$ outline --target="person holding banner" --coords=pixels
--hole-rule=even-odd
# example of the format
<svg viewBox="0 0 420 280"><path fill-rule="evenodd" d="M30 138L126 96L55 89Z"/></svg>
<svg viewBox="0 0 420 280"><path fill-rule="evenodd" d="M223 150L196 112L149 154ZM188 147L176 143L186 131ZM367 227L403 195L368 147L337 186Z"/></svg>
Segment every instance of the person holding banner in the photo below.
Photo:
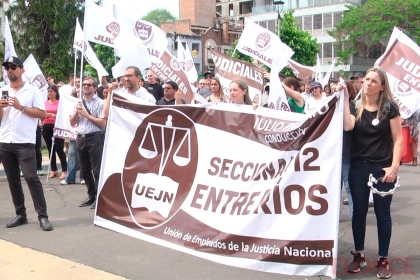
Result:
<svg viewBox="0 0 420 280"><path fill-rule="evenodd" d="M206 101L211 102L221 102L225 103L229 101L228 100L225 95L223 91L223 89L219 79L217 77L213 77L210 81L210 85L212 93L209 97L206 98Z"/></svg>
<svg viewBox="0 0 420 280"><path fill-rule="evenodd" d="M26 182L30 191L41 229L45 231L50 231L54 229L48 219L46 202L42 185L37 174L35 148L38 119L45 117L45 107L41 91L36 87L24 81L22 77L25 71L22 61L18 57L12 56L2 63L11 83L2 89L3 94L0 100L0 119L1 123L0 132L0 156L7 178L16 214L16 217L5 226L11 228L26 224L28 223L23 191L20 176L19 165L21 168Z"/></svg>
<svg viewBox="0 0 420 280"><path fill-rule="evenodd" d="M78 102L73 114L70 118L70 123L74 128L77 124L76 132L78 133L76 141L76 145L80 168L87 187L88 198L81 203L79 207L92 206L89 208L94 209L96 205L96 200L103 148L103 141L101 129L106 127L106 120L104 117L104 101L95 94L98 84L97 80L92 77L86 77L83 81L83 92L82 100Z"/></svg>
<svg viewBox="0 0 420 280"><path fill-rule="evenodd" d="M387 257L390 243L392 226L390 210L393 192L398 185L398 171L402 150L402 143L401 120L398 106L394 100L385 71L378 67L373 67L367 71L365 78L360 101L349 103L349 94L346 86L344 86L345 91L344 112L344 131L352 130L351 159L349 173L349 184L354 205L352 224L353 238L356 252L351 252L354 257L353 261L348 266L348 272L357 273L363 267L367 265L365 260L364 249L366 226L366 218L368 211L369 192L371 188L382 191L381 195L374 193L374 208L377 221L377 228L379 248L378 253L379 257L376 268L378 278L385 279L390 278L391 274ZM370 187L366 187L367 182Z"/></svg>
<svg viewBox="0 0 420 280"><path fill-rule="evenodd" d="M67 175L67 166L66 155L64 152L64 139L60 138L55 138L54 135L54 131L56 116L58 109L59 98L60 98L58 87L55 85L48 85L48 99L49 100L45 101L46 115L43 121L43 127L42 134L48 150L49 152L51 172L49 175L49 178L53 178L57 176L56 153L59 158L61 163L62 171L60 179L65 179ZM52 140L54 137L54 146Z"/></svg>
<svg viewBox="0 0 420 280"><path fill-rule="evenodd" d="M248 85L244 82L240 80L234 80L230 83L229 92L230 90L230 95L231 103L238 104L254 105L249 95L249 90Z"/></svg>
<svg viewBox="0 0 420 280"><path fill-rule="evenodd" d="M327 98L322 93L322 85L318 82L311 82L310 87L310 91L313 96L314 97L308 98L305 102L304 114L313 114L326 102Z"/></svg>

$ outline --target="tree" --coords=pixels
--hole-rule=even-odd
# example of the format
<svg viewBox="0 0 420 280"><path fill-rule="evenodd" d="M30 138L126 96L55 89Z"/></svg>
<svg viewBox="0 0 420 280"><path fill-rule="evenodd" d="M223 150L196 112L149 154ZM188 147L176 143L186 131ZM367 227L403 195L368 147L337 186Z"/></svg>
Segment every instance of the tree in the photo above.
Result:
<svg viewBox="0 0 420 280"><path fill-rule="evenodd" d="M376 0L374 1L366 1L365 5L353 6L347 6L349 10L344 13L343 19L329 34L336 39L335 48L336 49L340 64L349 64L348 60L352 54L357 57L377 58L383 53L385 49L394 26L398 26L408 34L412 33L414 40L419 41L420 29L420 20L418 16L420 13L420 0L400 1L402 0Z"/></svg>
<svg viewBox="0 0 420 280"><path fill-rule="evenodd" d="M16 51L23 60L32 53L38 62L45 75L50 75L54 76L56 81L65 80L69 73L73 72L73 63L72 49L76 19L77 16L83 23L83 14L84 0L56 0L52 1L34 0L15 0L11 4L8 14Z"/></svg>
<svg viewBox="0 0 420 280"><path fill-rule="evenodd" d="M99 44L93 44L93 47L92 47L96 54L99 60L110 75L107 77L112 77L112 68L116 63L114 53L114 49L111 47ZM85 66L85 71L87 71L89 75L90 76L94 77L98 77L97 71L91 66L87 63Z"/></svg>
<svg viewBox="0 0 420 280"><path fill-rule="evenodd" d="M148 21L154 24L159 27L160 27L161 23L168 22L170 22L176 20L177 18L173 15L166 9L156 9L149 12L149 13L142 17L142 20Z"/></svg>
<svg viewBox="0 0 420 280"><path fill-rule="evenodd" d="M317 55L320 51L316 38L312 38L309 32L300 30L298 26L297 21L293 15L295 10L288 10L282 14L281 25L276 27L278 35L278 30L280 27L280 37L283 43L289 46L295 52L291 59L302 64L303 65L312 66L316 64ZM294 76L293 72L289 67L285 67L281 72L287 76Z"/></svg>
<svg viewBox="0 0 420 280"><path fill-rule="evenodd" d="M238 51L237 50L235 51L237 44L239 40L235 40L232 44L232 46L231 48L227 50L226 54L230 56L234 55L233 56L233 57L247 62L252 64L253 62L253 58Z"/></svg>

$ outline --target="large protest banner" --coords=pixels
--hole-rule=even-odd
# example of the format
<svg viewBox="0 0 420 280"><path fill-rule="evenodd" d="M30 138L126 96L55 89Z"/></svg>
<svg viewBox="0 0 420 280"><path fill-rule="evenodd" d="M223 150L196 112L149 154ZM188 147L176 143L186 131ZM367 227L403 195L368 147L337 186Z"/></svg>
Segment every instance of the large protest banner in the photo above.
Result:
<svg viewBox="0 0 420 280"><path fill-rule="evenodd" d="M377 61L375 64L381 67L386 71L390 86L395 100L399 105L401 117L405 119L409 117L418 110L420 109L420 47L399 29L394 27L389 43L385 52Z"/></svg>
<svg viewBox="0 0 420 280"><path fill-rule="evenodd" d="M260 107L254 110L252 106L227 104L212 104L189 106L147 106L124 100L115 93L110 113L98 193L98 203L94 221L96 225L164 246L217 262L238 267L292 275L335 275L334 261L337 254L337 237L338 233L342 135L342 110L336 96L330 97L327 104L312 116L272 110ZM213 149L215 141L222 144Z"/></svg>
<svg viewBox="0 0 420 280"><path fill-rule="evenodd" d="M263 70L256 66L235 58L211 49L211 51L213 58L212 58L215 65L215 76L219 78L225 95L229 100L229 86L232 80L237 80L235 79L243 80L249 87L249 93L251 100L255 100L258 101L264 86Z"/></svg>

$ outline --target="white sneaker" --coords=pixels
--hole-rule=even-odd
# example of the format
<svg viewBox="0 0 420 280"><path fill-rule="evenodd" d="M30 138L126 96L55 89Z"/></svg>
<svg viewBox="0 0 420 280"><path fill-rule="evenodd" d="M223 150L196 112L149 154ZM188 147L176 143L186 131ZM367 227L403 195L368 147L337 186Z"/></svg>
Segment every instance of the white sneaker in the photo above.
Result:
<svg viewBox="0 0 420 280"><path fill-rule="evenodd" d="M82 180L81 183L81 185L85 185L85 180Z"/></svg>
<svg viewBox="0 0 420 280"><path fill-rule="evenodd" d="M61 181L60 184L63 185L68 185L68 183L65 179Z"/></svg>

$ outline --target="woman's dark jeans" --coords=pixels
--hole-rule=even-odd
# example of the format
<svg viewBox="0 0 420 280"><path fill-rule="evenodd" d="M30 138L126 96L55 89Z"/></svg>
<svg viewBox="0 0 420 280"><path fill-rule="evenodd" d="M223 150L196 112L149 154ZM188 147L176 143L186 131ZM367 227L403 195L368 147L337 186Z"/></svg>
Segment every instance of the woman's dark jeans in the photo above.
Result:
<svg viewBox="0 0 420 280"><path fill-rule="evenodd" d="M385 173L380 165L372 162L365 161L360 159L356 159L351 161L349 173L349 184L354 207L353 212L352 226L353 236L356 251L360 251L364 250L365 235L366 227L366 217L368 212L370 187L366 186L371 173L376 179L382 178ZM377 227L379 248L378 255L381 256L388 256L388 251L391 237L392 225L390 211L390 207L392 199L392 195L387 195L383 197L377 194L373 194L374 200L374 209L377 221ZM383 183L379 180L378 184L375 184L375 188L379 190L388 190L394 187L394 183Z"/></svg>

